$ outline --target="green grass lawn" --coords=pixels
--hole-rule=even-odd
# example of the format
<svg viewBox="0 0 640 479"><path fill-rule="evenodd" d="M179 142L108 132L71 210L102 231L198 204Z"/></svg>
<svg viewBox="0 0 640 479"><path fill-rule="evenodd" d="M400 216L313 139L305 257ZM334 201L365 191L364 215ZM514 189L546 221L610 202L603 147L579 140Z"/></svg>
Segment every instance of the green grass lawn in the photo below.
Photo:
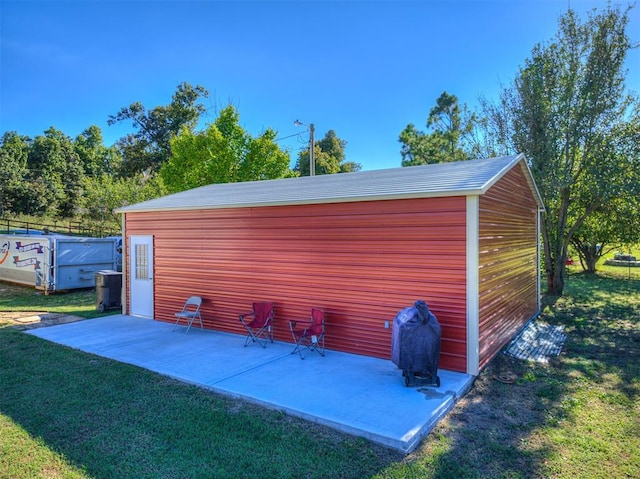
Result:
<svg viewBox="0 0 640 479"><path fill-rule="evenodd" d="M375 444L238 400L230 399L135 367L55 345L6 326L0 328L0 478L238 478L242 477L303 478L611 478L640 477L640 273L627 280L627 272L607 271L592 277L570 270L565 297L547 298L542 320L564 326L568 337L562 354L545 365L523 362L499 354L477 379L472 389L411 455L405 457ZM0 311L17 302L19 308L50 310L48 300L60 312L68 312L63 302L87 302L73 313L92 315L93 299L76 296L34 296L37 306L0 297ZM502 384L493 377L507 370L517 375L515 384Z"/></svg>
<svg viewBox="0 0 640 479"><path fill-rule="evenodd" d="M19 286L0 282L0 311L34 311L69 314L85 318L91 318L106 315L96 310L96 294L95 289L84 289L74 290L64 293L56 293L47 295L31 286ZM120 311L112 310L108 314L115 314Z"/></svg>

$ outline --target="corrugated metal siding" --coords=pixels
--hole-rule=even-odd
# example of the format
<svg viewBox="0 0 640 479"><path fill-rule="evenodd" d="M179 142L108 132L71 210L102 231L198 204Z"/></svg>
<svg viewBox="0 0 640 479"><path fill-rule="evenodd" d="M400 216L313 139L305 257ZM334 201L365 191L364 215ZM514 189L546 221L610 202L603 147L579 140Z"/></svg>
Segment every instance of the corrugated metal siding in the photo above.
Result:
<svg viewBox="0 0 640 479"><path fill-rule="evenodd" d="M502 178L484 195L480 197L479 242L479 270L480 368L484 367L488 362L538 310L537 261L537 243L538 239L537 224L537 206L531 194L531 190L522 168L516 166Z"/></svg>
<svg viewBox="0 0 640 479"><path fill-rule="evenodd" d="M352 203L133 213L126 214L126 235L154 235L155 294L155 317L169 322L188 295L199 294L204 298L203 319L206 327L234 333L243 333L237 314L248 311L252 301L274 301L276 309L276 339L289 341L288 320L308 318L312 306L324 309L327 319L326 348L385 358L390 358L391 329L384 329L384 321L392 321L398 311L419 299L425 299L438 318L443 328L441 367L461 371L466 369L466 332L465 197L451 197Z"/></svg>

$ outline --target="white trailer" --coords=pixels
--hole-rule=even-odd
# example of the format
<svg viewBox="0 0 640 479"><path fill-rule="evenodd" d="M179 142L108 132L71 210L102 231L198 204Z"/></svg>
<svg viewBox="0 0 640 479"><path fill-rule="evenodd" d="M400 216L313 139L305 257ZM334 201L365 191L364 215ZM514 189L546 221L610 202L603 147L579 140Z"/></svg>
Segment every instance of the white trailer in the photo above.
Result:
<svg viewBox="0 0 640 479"><path fill-rule="evenodd" d="M1 234L0 239L0 280L34 286L47 294L56 291L95 287L95 272L101 270L112 270L116 268L116 238L94 238L57 235L23 235Z"/></svg>

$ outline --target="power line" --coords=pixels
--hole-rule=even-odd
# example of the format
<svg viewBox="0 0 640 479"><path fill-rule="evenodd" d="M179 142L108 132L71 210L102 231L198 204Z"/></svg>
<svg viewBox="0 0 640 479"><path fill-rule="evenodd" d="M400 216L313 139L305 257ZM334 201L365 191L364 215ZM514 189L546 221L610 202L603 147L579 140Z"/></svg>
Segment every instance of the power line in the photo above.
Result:
<svg viewBox="0 0 640 479"><path fill-rule="evenodd" d="M276 142L289 138L300 135L300 133L296 133L291 135L279 138L276 138L274 141Z"/></svg>

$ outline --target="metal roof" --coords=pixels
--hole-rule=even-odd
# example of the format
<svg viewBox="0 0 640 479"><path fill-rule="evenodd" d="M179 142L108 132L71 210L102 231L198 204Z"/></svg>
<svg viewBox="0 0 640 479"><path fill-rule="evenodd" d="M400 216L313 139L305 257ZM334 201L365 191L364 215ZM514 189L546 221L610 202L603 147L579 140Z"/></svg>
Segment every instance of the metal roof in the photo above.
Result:
<svg viewBox="0 0 640 479"><path fill-rule="evenodd" d="M518 163L522 164L536 202L542 207L541 200L523 154L510 156L455 162L337 174L222 184L212 184L117 209L118 213L156 211L268 206L366 201L427 197L482 195L508 171Z"/></svg>

